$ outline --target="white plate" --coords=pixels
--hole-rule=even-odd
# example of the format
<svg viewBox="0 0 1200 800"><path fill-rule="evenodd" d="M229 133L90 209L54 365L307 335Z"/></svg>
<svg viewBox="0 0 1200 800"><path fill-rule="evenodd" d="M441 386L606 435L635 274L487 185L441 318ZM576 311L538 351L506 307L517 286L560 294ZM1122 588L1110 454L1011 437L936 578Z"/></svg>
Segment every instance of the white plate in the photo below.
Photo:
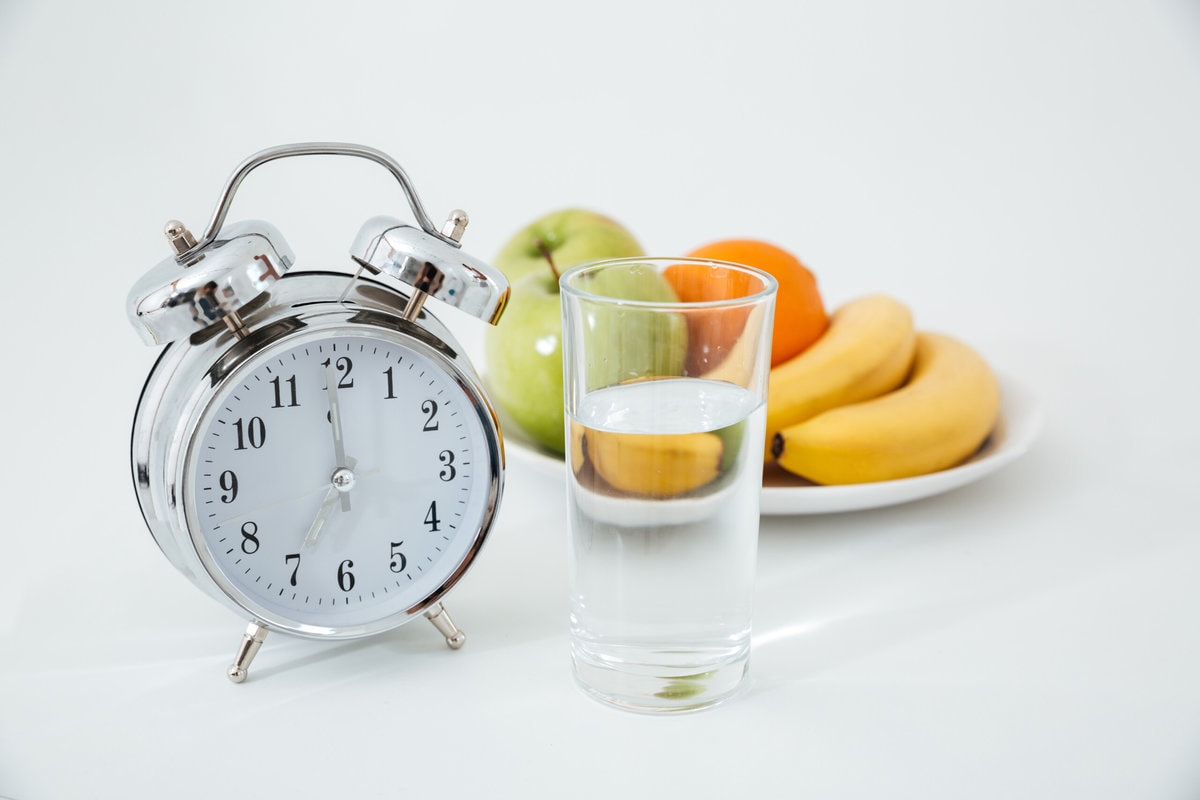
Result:
<svg viewBox="0 0 1200 800"><path fill-rule="evenodd" d="M847 486L818 486L790 474L772 465L764 471L761 511L763 515L793 515L843 512L891 506L944 493L976 481L1008 464L1027 451L1040 429L1043 416L1034 397L1022 384L1003 374L999 378L1002 395L1000 417L995 429L977 453L960 465L936 473L905 479ZM565 462L532 444L513 424L503 424L506 452L513 459L557 480L565 480Z"/></svg>

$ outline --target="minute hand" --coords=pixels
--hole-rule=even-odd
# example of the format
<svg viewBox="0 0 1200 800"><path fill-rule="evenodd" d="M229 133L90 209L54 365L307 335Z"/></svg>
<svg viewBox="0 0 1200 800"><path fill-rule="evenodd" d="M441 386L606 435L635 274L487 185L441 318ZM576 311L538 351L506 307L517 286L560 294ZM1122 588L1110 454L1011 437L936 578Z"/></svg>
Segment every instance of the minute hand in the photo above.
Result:
<svg viewBox="0 0 1200 800"><path fill-rule="evenodd" d="M344 468L348 467L345 450L338 392L338 377L332 359L326 365L327 388L330 410L330 418L332 430L335 460L335 468ZM350 511L350 499L348 493L340 493L342 511Z"/></svg>

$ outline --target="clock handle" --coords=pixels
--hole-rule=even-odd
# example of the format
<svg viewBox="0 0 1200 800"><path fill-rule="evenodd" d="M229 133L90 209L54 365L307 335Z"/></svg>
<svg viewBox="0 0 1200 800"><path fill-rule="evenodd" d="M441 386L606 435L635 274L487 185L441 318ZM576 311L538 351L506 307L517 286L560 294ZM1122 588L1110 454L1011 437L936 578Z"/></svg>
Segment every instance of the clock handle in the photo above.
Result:
<svg viewBox="0 0 1200 800"><path fill-rule="evenodd" d="M221 193L218 204L205 232L197 242L178 254L177 259L184 264L190 255L201 250L214 242L222 227L236 192L244 178L255 168L271 161L292 156L333 155L360 157L384 166L399 182L406 196L414 217L425 232L453 246L459 247L456 239L439 231L426 212L409 178L399 163L383 152L366 146L346 143L323 142L280 145L262 150L245 159L232 173Z"/></svg>

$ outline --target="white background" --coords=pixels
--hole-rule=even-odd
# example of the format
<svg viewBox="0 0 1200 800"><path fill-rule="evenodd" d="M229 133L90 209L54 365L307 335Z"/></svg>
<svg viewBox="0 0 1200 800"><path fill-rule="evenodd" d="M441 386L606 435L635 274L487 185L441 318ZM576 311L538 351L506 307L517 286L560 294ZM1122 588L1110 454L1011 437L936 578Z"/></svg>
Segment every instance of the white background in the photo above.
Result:
<svg viewBox="0 0 1200 800"><path fill-rule="evenodd" d="M1195 2L866 2L606 3L24 2L0 4L0 257L3 269L3 510L0 538L0 794L19 800L110 797L648 797L1195 798L1200 791L1200 544L1196 539L1198 279L1200 215L1200 9ZM482 561L447 603L471 640L451 654L423 622L370 641L335 645L269 637L247 685L222 677L244 625L173 572L144 529L130 485L127 439L138 390L154 359L124 318L125 293L166 252L160 226L172 216L202 230L230 169L261 147L311 139L377 146L403 163L435 220L460 206L472 215L463 247L485 259L528 220L570 204L617 216L656 254L673 254L728 235L768 238L794 251L815 271L829 306L877 290L908 301L921 327L957 334L1035 392L1047 421L1034 450L994 477L944 496L881 511L763 521L752 686L737 701L700 715L659 720L610 710L582 697L568 677L562 486L514 462L499 523ZM408 216L398 186L377 166L348 159L291 160L256 170L239 195L230 218L268 218L307 264L340 264L359 223L377 212ZM477 352L480 331L442 314Z"/></svg>

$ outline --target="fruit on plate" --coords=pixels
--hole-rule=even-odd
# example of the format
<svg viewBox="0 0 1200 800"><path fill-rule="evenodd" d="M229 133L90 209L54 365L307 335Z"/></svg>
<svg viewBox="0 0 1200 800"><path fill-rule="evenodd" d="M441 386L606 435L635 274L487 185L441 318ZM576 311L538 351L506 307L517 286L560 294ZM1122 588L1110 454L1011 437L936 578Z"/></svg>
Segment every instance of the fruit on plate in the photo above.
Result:
<svg viewBox="0 0 1200 800"><path fill-rule="evenodd" d="M511 422L537 444L559 455L564 452L564 418L561 313L558 280L560 272L585 261L640 255L641 249L631 234L608 217L576 209L549 214L520 231L502 250L495 262L513 282L502 323L485 335L485 373L493 399ZM658 275L643 292L657 297L664 283ZM635 291L637 287L609 287L608 291L624 290ZM527 256L531 249L538 257Z"/></svg>
<svg viewBox="0 0 1200 800"><path fill-rule="evenodd" d="M615 489L631 494L660 498L678 495L695 490L715 480L721 473L724 449L723 439L714 433L704 432L672 435L615 433L600 431L588 431L584 441L587 454L597 474Z"/></svg>
<svg viewBox="0 0 1200 800"><path fill-rule="evenodd" d="M596 305L591 314L591 342L587 354L586 374L588 390L644 378L682 375L688 350L688 333L686 319L676 314L648 314L616 305ZM601 297L654 302L675 302L678 298L663 276L652 266L635 261L580 276L579 287Z"/></svg>
<svg viewBox="0 0 1200 800"><path fill-rule="evenodd" d="M851 484L907 478L953 467L977 451L998 420L1000 397L997 379L985 360L967 344L944 334L918 332L912 375L904 386L876 398L839 407L778 431L771 442L772 453L782 468L821 484Z"/></svg>
<svg viewBox="0 0 1200 800"><path fill-rule="evenodd" d="M503 272L512 284L527 274L544 274L548 260L561 272L572 266L594 260L645 255L642 247L630 231L614 219L587 209L567 208L546 214L520 230L505 243L493 260L493 264Z"/></svg>
<svg viewBox="0 0 1200 800"><path fill-rule="evenodd" d="M560 302L557 277L546 265L542 272L527 275L512 284L509 301L500 324L493 330L486 331L485 358L487 380L492 398L515 425L534 442L556 453L563 452L563 401L562 332Z"/></svg>
<svg viewBox="0 0 1200 800"><path fill-rule="evenodd" d="M912 367L916 338L912 314L904 303L887 294L872 294L848 301L833 312L827 331L801 354L771 369L767 404L766 453L769 460L774 437L781 430L836 407L871 399L891 391L904 383Z"/></svg>
<svg viewBox="0 0 1200 800"><path fill-rule="evenodd" d="M710 372L723 362L737 343L744 328L750 309L727 308L719 310L692 310L687 315L689 349L685 368L689 375L702 375ZM756 282L746 273L716 264L681 262L667 267L662 274L671 285L679 299L685 302L706 302L746 297L754 293Z"/></svg>
<svg viewBox="0 0 1200 800"><path fill-rule="evenodd" d="M814 274L793 254L771 243L755 239L725 239L702 246L688 253L689 257L726 261L757 268L769 273L776 279L778 286L776 297L775 325L773 332L771 365L776 366L797 356L821 337L830 323ZM716 362L708 364L710 368L716 366Z"/></svg>

